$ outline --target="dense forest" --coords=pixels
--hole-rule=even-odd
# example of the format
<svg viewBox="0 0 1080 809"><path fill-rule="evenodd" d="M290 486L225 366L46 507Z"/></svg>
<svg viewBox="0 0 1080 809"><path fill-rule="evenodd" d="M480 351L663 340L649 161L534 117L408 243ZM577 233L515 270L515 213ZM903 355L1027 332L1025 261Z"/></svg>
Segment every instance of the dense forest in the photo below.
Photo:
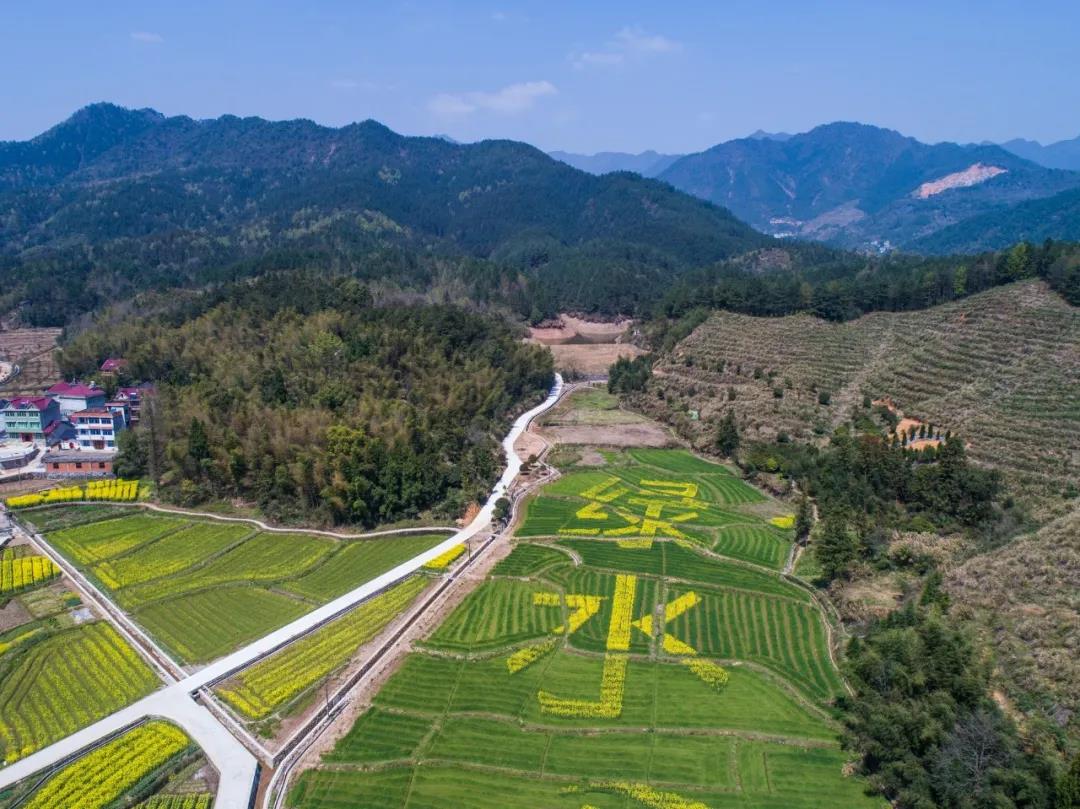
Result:
<svg viewBox="0 0 1080 809"><path fill-rule="evenodd" d="M965 257L925 258L904 255L868 258L805 244L789 251L795 264L789 268L766 272L748 270L743 259L732 260L680 276L650 312L658 320L676 320L697 310L722 309L760 316L777 316L806 311L827 320L844 321L872 311L900 311L922 309L1032 276L1042 278L1071 304L1080 306L1080 246L1073 243L1047 241L1040 245L1022 242L1006 250Z"/></svg>
<svg viewBox="0 0 1080 809"><path fill-rule="evenodd" d="M447 300L497 301L533 323L567 310L676 320L696 310L719 308L769 316L805 310L838 321L869 311L922 308L1026 276L1040 275L1072 302L1080 302L1080 249L1060 243L1022 244L1001 252L961 257L871 256L767 237L733 217L729 211L628 172L594 176L560 163L526 144L498 140L461 146L438 138L404 137L371 120L334 130L306 121L278 122L230 117L201 121L102 104L89 107L29 143L0 143L0 313L16 309L30 325L67 325L84 314L144 292L226 283L283 269L346 274L404 291L436 292Z"/></svg>
<svg viewBox="0 0 1080 809"><path fill-rule="evenodd" d="M100 323L64 345L60 362L65 375L90 374L107 355L127 358L130 377L154 381L159 394L148 402L140 428L124 435L118 473L154 477L163 498L188 505L228 497L255 503L274 520L371 525L412 518L429 511L443 519L458 517L468 503L485 497L503 464L500 439L513 415L546 391L553 377L549 353L524 343L503 320L444 305L374 304L369 290L356 279L303 273L271 273L257 280L224 286L209 294L189 294L153 315Z"/></svg>
<svg viewBox="0 0 1080 809"><path fill-rule="evenodd" d="M826 580L848 575L859 562L889 566L894 562L886 556L892 530L941 533L962 532L991 537L1003 518L1004 493L1000 473L975 466L968 461L962 438L954 437L939 447L920 452L905 449L871 432L852 434L846 429L837 432L825 447L796 443L754 444L746 448L739 460L751 476L760 472L777 473L798 483L801 490L817 503L821 520L813 548ZM718 428L718 443L727 435L723 422Z"/></svg>
<svg viewBox="0 0 1080 809"><path fill-rule="evenodd" d="M991 665L965 628L946 617L947 600L932 576L921 593L915 593L906 606L873 625L864 636L852 639L848 645L846 670L855 687L855 694L841 699L846 725L845 743L860 754L860 769L898 809L992 809L1014 807L1033 809L1069 809L1080 805L1080 757L1063 766L1052 728L1028 726L1023 735L991 696Z"/></svg>

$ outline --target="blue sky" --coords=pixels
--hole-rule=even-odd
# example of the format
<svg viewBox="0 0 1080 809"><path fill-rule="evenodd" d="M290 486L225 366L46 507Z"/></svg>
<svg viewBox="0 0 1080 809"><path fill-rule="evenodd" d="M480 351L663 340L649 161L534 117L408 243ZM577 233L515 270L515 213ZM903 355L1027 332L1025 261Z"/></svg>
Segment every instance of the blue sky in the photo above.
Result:
<svg viewBox="0 0 1080 809"><path fill-rule="evenodd" d="M894 128L927 141L1033 138L1046 142L1080 135L1080 51L1074 37L1080 26L1080 2L785 2L472 2L255 2L243 0L156 2L56 2L6 4L0 31L0 139L25 139L49 127L86 103L100 100L205 118L227 113L281 119L302 117L333 126L371 117L407 134L446 133L463 140L509 136L547 149L692 151L759 129L801 131L832 120L856 120Z"/></svg>

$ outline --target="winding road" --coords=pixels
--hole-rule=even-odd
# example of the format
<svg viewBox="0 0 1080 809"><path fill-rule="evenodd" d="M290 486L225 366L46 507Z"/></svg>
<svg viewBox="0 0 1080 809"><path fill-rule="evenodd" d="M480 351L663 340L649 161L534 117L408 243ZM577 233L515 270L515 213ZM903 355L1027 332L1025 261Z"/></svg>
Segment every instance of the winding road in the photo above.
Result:
<svg viewBox="0 0 1080 809"><path fill-rule="evenodd" d="M193 698L198 692L311 632L375 594L418 570L430 561L481 532L491 521L497 501L508 493L510 486L521 470L522 462L514 450L515 443L534 418L554 406L562 396L564 387L561 375L556 374L555 383L544 402L519 416L502 442L508 464L483 507L471 522L446 540L359 587L241 649L97 722L43 749L0 770L0 789L78 756L83 751L146 719L163 716L181 726L201 748L221 776L214 809L249 809L254 797L259 765L256 758L209 710ZM116 624L118 620L109 609L105 615Z"/></svg>

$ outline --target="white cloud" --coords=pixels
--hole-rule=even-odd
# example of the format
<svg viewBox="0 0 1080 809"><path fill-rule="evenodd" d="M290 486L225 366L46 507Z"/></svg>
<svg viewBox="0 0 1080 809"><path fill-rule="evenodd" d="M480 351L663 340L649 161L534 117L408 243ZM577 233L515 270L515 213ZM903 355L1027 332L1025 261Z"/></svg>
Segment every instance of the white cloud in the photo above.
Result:
<svg viewBox="0 0 1080 809"><path fill-rule="evenodd" d="M164 38L160 34L144 31L131 32L130 36L133 41L145 44L159 44L164 42Z"/></svg>
<svg viewBox="0 0 1080 809"><path fill-rule="evenodd" d="M335 79L330 82L332 88L343 90L353 90L359 88L359 82L352 79Z"/></svg>
<svg viewBox="0 0 1080 809"><path fill-rule="evenodd" d="M615 66L620 65L624 62L625 58L622 53L614 52L601 51L599 52L586 52L572 56L574 66L580 69L589 66Z"/></svg>
<svg viewBox="0 0 1080 809"><path fill-rule="evenodd" d="M505 114L514 114L528 110L534 105L537 99L557 94L557 90L551 82L544 80L511 84L494 92L476 91L457 94L447 93L438 94L429 101L428 107L431 112L442 117L459 117L479 111L487 111Z"/></svg>
<svg viewBox="0 0 1080 809"><path fill-rule="evenodd" d="M639 27L623 26L601 50L572 53L569 58L576 70L591 67L619 67L631 58L642 58L651 55L677 52L682 49L682 44L665 36L646 32Z"/></svg>
<svg viewBox="0 0 1080 809"><path fill-rule="evenodd" d="M624 27L615 36L615 42L625 50L640 53L668 53L681 50L682 44L661 35L649 34L638 27Z"/></svg>

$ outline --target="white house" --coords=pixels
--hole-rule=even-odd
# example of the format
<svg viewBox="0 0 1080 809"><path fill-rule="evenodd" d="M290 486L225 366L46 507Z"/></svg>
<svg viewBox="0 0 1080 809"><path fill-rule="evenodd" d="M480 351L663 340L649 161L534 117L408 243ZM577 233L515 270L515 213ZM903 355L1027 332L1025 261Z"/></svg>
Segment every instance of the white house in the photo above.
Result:
<svg viewBox="0 0 1080 809"><path fill-rule="evenodd" d="M117 434L125 428L125 424L123 414L100 407L76 412L71 415L71 419L76 428L79 447L86 450L115 450L117 446Z"/></svg>
<svg viewBox="0 0 1080 809"><path fill-rule="evenodd" d="M69 416L79 411L104 407L106 400L106 394L104 390L94 385L89 385L77 382L60 382L49 388L46 393L58 403L62 416Z"/></svg>

